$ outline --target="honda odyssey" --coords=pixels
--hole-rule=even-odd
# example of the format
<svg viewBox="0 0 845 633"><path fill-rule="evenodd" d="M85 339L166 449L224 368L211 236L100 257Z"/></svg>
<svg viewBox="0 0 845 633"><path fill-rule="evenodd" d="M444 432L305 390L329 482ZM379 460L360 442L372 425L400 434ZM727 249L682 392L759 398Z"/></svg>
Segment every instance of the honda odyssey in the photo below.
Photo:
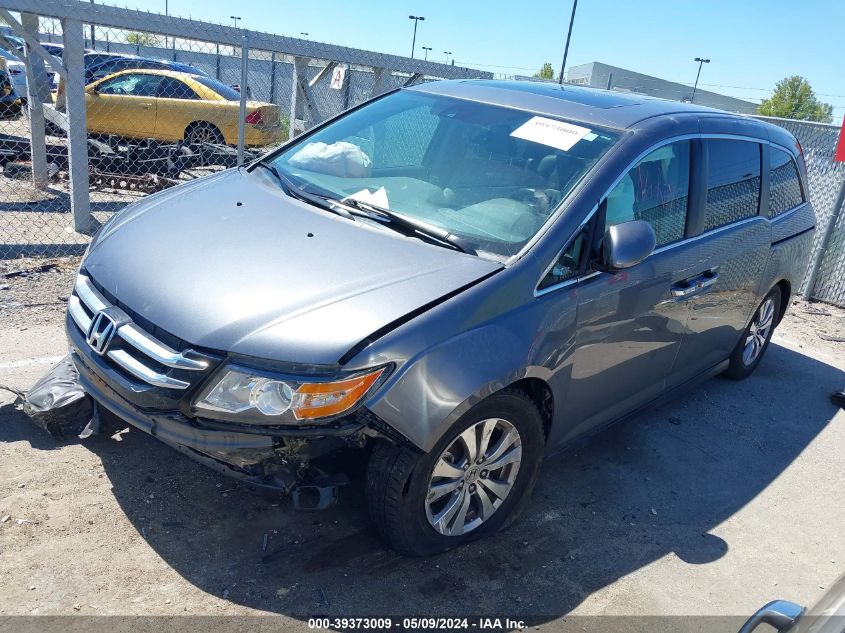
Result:
<svg viewBox="0 0 845 633"><path fill-rule="evenodd" d="M504 527L518 515L538 478L544 454L555 453L664 397L720 373L739 380L754 372L805 271L815 224L801 148L787 131L761 121L698 106L627 94L532 82L450 81L412 86L381 96L308 131L250 166L225 171L151 196L114 215L91 241L68 304L67 333L83 386L100 406L199 462L250 483L290 493L298 507L321 508L333 502L351 454L366 462L366 497L373 526L396 550L417 556L442 551Z"/></svg>

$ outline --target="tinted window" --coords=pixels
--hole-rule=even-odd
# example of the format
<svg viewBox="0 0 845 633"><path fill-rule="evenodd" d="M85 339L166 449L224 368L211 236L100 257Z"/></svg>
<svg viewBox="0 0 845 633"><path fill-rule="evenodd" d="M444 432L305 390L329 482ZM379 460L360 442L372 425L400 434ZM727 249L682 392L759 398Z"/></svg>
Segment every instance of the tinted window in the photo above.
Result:
<svg viewBox="0 0 845 633"><path fill-rule="evenodd" d="M776 216L795 207L804 201L798 170L794 160L790 154L771 146L770 151L770 192L769 197L770 217Z"/></svg>
<svg viewBox="0 0 845 633"><path fill-rule="evenodd" d="M573 278L577 275L579 271L581 258L587 241L586 232L582 231L562 254L540 283L538 288L543 289Z"/></svg>
<svg viewBox="0 0 845 633"><path fill-rule="evenodd" d="M193 89L185 83L177 79L170 77L163 77L159 85L158 92L158 96L163 98L184 99L198 99L199 97Z"/></svg>
<svg viewBox="0 0 845 633"><path fill-rule="evenodd" d="M216 93L228 101L240 101L240 94L237 90L210 77L195 75L193 79Z"/></svg>
<svg viewBox="0 0 845 633"><path fill-rule="evenodd" d="M99 85L99 93L105 95L122 95L146 97L152 97L156 96L157 88L162 78L161 76L155 75L135 74L133 73L119 76L111 79L106 80Z"/></svg>
<svg viewBox="0 0 845 633"><path fill-rule="evenodd" d="M607 197L606 227L633 220L646 220L653 226L657 239L657 247L681 240L684 236L688 204L690 165L690 141L678 141L664 146L650 153L625 175Z"/></svg>
<svg viewBox="0 0 845 633"><path fill-rule="evenodd" d="M758 215L759 208L761 177L761 146L757 143L746 141L723 139L705 139L708 149L707 198L705 216L705 230L709 230Z"/></svg>

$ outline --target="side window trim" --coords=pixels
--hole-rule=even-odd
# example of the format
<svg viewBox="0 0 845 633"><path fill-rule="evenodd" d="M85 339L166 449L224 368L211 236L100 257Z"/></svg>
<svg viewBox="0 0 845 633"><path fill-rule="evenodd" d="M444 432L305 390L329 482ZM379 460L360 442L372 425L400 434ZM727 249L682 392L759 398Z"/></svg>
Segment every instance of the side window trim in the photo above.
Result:
<svg viewBox="0 0 845 633"><path fill-rule="evenodd" d="M758 215L765 218L769 218L770 212L770 192L771 178L770 159L771 153L769 144L763 144L761 149L762 153L761 160L761 191Z"/></svg>
<svg viewBox="0 0 845 633"><path fill-rule="evenodd" d="M684 239L688 239L699 235L704 231L707 188L706 178L707 174L707 154L704 148L704 144L700 136L695 136L690 139L690 168L689 199Z"/></svg>

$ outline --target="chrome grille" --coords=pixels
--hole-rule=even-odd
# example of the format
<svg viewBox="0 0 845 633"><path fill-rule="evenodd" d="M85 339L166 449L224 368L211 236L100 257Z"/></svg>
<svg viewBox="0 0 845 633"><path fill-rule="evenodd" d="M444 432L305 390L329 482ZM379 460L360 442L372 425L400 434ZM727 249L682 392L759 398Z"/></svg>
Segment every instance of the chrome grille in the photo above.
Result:
<svg viewBox="0 0 845 633"><path fill-rule="evenodd" d="M209 368L209 361L190 357L200 355L192 350L177 351L146 333L126 317L127 321L121 321L114 335L122 340L124 349L113 349L106 351L105 356L130 375L150 385L171 389L182 390L187 389L192 383L168 375L157 369L157 365L176 369L201 372ZM93 317L99 312L114 307L101 294L86 275L80 273L77 277L73 293L68 300L68 311L73 321L85 336L89 331Z"/></svg>

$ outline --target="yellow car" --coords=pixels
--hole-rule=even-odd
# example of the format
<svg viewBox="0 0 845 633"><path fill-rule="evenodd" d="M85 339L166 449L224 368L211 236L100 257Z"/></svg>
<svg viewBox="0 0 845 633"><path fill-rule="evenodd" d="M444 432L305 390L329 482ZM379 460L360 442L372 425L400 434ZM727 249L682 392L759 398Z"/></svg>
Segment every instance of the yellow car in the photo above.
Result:
<svg viewBox="0 0 845 633"><path fill-rule="evenodd" d="M137 139L154 139L167 142L184 141L191 143L203 142L237 144L240 93L213 78L181 72L147 69L130 69L111 74L86 86L87 127L90 134L110 134ZM278 143L286 139L287 131L281 120L280 106L263 102L247 101L245 121L245 144L254 146Z"/></svg>

